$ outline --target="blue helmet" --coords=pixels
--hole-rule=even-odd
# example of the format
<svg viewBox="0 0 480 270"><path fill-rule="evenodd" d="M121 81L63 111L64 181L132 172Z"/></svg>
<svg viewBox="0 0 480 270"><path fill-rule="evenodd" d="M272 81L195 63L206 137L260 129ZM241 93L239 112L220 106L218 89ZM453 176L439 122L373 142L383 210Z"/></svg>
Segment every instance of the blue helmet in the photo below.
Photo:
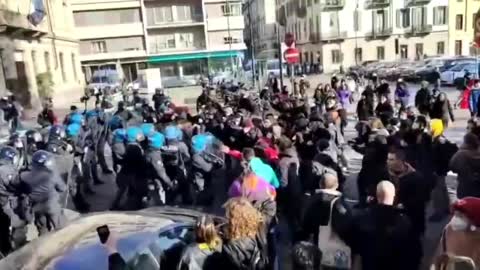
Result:
<svg viewBox="0 0 480 270"><path fill-rule="evenodd" d="M144 135L142 131L139 127L129 127L126 132L127 134L127 142L129 143L140 142L144 140Z"/></svg>
<svg viewBox="0 0 480 270"><path fill-rule="evenodd" d="M15 161L15 159L18 155L18 153L16 149L10 146L5 146L0 149L0 160L6 162L10 163L8 164L13 164Z"/></svg>
<svg viewBox="0 0 480 270"><path fill-rule="evenodd" d="M81 130L81 125L77 123L71 123L73 124L69 124L66 129L66 133L68 137L74 137L78 136Z"/></svg>
<svg viewBox="0 0 480 270"><path fill-rule="evenodd" d="M109 122L109 125L112 130L117 130L115 129L123 128L123 120L120 116L116 115L114 116L113 116Z"/></svg>
<svg viewBox="0 0 480 270"><path fill-rule="evenodd" d="M155 149L159 149L163 147L165 142L165 138L164 135L158 132L154 132L151 136L148 137L149 146L150 146Z"/></svg>
<svg viewBox="0 0 480 270"><path fill-rule="evenodd" d="M165 136L167 140L181 140L183 136L183 134L181 130L176 126L169 126L165 128Z"/></svg>
<svg viewBox="0 0 480 270"><path fill-rule="evenodd" d="M49 139L62 139L66 137L66 135L64 127L60 125L55 125L51 127L49 131Z"/></svg>
<svg viewBox="0 0 480 270"><path fill-rule="evenodd" d="M86 118L88 119L92 117L97 117L99 115L97 111L95 110L89 110L91 111L87 111L86 114Z"/></svg>
<svg viewBox="0 0 480 270"><path fill-rule="evenodd" d="M54 165L54 158L52 154L44 150L40 150L35 152L32 156L32 166L35 168L41 168L52 169Z"/></svg>
<svg viewBox="0 0 480 270"><path fill-rule="evenodd" d="M208 136L205 134L199 134L192 137L192 148L195 153L199 153L204 151L206 149L208 142Z"/></svg>
<svg viewBox="0 0 480 270"><path fill-rule="evenodd" d="M75 113L71 115L69 119L69 124L77 124L81 125L83 122L83 115L79 113Z"/></svg>
<svg viewBox="0 0 480 270"><path fill-rule="evenodd" d="M154 134L155 132L155 126L153 124L149 123L145 123L140 126L144 135L148 137Z"/></svg>
<svg viewBox="0 0 480 270"><path fill-rule="evenodd" d="M113 142L116 143L122 143L126 141L127 133L128 132L124 129L116 129L113 134Z"/></svg>

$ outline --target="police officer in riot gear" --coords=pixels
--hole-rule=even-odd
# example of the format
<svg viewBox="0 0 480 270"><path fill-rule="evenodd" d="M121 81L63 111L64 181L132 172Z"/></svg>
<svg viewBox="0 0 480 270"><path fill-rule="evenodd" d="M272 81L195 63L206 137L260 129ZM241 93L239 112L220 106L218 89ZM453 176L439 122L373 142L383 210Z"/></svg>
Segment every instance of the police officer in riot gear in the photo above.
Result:
<svg viewBox="0 0 480 270"><path fill-rule="evenodd" d="M126 136L127 134L125 129L121 128L120 129L116 129L113 133L113 135L110 143L112 151L113 167L116 174L120 171L123 161L126 150L125 141L126 143Z"/></svg>
<svg viewBox="0 0 480 270"><path fill-rule="evenodd" d="M15 165L18 159L18 153L12 146L6 146L0 149L0 253L6 254L12 251L12 240L16 248L22 245L26 242L26 231L25 226L27 222L28 210L24 208L25 204L25 198L21 196L21 186L18 177L18 171ZM12 235L10 232L10 227L12 227Z"/></svg>
<svg viewBox="0 0 480 270"><path fill-rule="evenodd" d="M21 174L20 180L29 190L28 195L32 205L32 209L35 220L35 224L39 232L39 235L42 235L49 231L55 230L60 228L63 217L62 209L65 203L66 202L60 202L60 194L66 191L67 187L55 168L55 160L53 154L43 150L39 150L33 154L31 170Z"/></svg>
<svg viewBox="0 0 480 270"><path fill-rule="evenodd" d="M175 184L173 182L168 176L163 165L161 148L162 148L165 142L164 135L158 132L156 132L148 137L148 143L149 147L146 153L146 160L148 165L149 177L149 193L152 194L150 200L155 202L157 206L159 203L164 204L170 200L170 195L172 195L167 193L174 189Z"/></svg>
<svg viewBox="0 0 480 270"><path fill-rule="evenodd" d="M126 208L130 210L141 208L142 204L143 195L145 192L147 176L146 162L144 152L141 145L145 138L141 129L137 127L131 127L127 129L127 143L121 169L117 176L116 180L118 187L118 191L112 207L114 209L118 209L125 193L128 189L129 194Z"/></svg>
<svg viewBox="0 0 480 270"><path fill-rule="evenodd" d="M26 146L24 141L25 140L21 138L19 134L15 133L10 136L9 140L8 145L12 147L17 151L18 155L17 163L13 165L17 167L18 170L24 170L28 168L28 160L26 150Z"/></svg>
<svg viewBox="0 0 480 270"><path fill-rule="evenodd" d="M67 154L73 150L65 141L66 135L65 129L63 126L59 125L55 125L50 128L48 136L48 141L46 146L46 150L51 153L61 155Z"/></svg>
<svg viewBox="0 0 480 270"><path fill-rule="evenodd" d="M165 128L166 144L162 148L162 158L167 174L170 178L178 183L178 191L182 197L184 204L192 204L191 189L187 179L187 170L190 159L190 154L187 145L182 141L183 135L182 131L176 126L169 126Z"/></svg>
<svg viewBox="0 0 480 270"><path fill-rule="evenodd" d="M34 153L39 150L45 150L46 146L46 145L42 136L41 133L36 130L28 130L25 135L26 139L26 156L28 168L30 166L31 162L31 158L33 154Z"/></svg>

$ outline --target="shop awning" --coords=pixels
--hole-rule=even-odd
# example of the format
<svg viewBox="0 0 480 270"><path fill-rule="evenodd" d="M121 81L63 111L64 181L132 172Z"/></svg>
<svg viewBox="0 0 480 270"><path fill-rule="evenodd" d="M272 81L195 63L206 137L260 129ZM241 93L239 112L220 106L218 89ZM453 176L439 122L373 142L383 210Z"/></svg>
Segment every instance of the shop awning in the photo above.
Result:
<svg viewBox="0 0 480 270"><path fill-rule="evenodd" d="M198 59L215 58L220 58L237 57L242 53L239 51L218 51L216 52L202 52L196 53L178 54L174 54L157 56L153 56L148 58L148 63L157 63L170 62L185 61Z"/></svg>

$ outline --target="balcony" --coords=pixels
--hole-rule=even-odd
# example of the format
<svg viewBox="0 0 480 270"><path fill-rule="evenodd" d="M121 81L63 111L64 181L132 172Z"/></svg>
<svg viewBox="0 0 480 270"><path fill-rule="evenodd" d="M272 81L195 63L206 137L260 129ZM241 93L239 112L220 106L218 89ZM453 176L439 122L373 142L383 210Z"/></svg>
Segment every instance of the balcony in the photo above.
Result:
<svg viewBox="0 0 480 270"><path fill-rule="evenodd" d="M180 46L180 44L172 44L175 46L167 46L171 44L161 43L151 43L149 49L149 53L150 55L161 54L166 54L174 52L190 51L194 51L205 50L206 48L206 43L202 41L197 41L199 42L194 42L191 44L183 44L186 46Z"/></svg>
<svg viewBox="0 0 480 270"><path fill-rule="evenodd" d="M368 9L384 8L389 6L391 2L390 0L367 0L365 3L365 8Z"/></svg>
<svg viewBox="0 0 480 270"><path fill-rule="evenodd" d="M389 27L385 28L379 28L375 29L372 31L367 33L366 36L369 39L382 39L387 38L393 34L393 28Z"/></svg>
<svg viewBox="0 0 480 270"><path fill-rule="evenodd" d="M345 6L345 0L322 0L321 3L321 8L326 11L330 10L341 9Z"/></svg>
<svg viewBox="0 0 480 270"><path fill-rule="evenodd" d="M432 25L423 24L421 25L414 25L410 28L406 30L406 33L412 35L426 35L432 32L433 27L432 26Z"/></svg>
<svg viewBox="0 0 480 270"><path fill-rule="evenodd" d="M429 4L432 1L430 0L405 0L405 6L407 7L423 5Z"/></svg>
<svg viewBox="0 0 480 270"><path fill-rule="evenodd" d="M47 34L48 33L47 22L48 18L46 16L41 23L37 26L32 25L27 18L26 14L19 13L3 8L5 7L0 6L0 33L10 35L14 33L20 33L26 36L34 38L38 38Z"/></svg>
<svg viewBox="0 0 480 270"><path fill-rule="evenodd" d="M332 42L346 39L347 37L347 32L345 31L330 31L332 32L322 33L320 36L321 41Z"/></svg>
<svg viewBox="0 0 480 270"><path fill-rule="evenodd" d="M193 15L189 18L184 20L158 21L156 21L154 16L149 16L147 22L148 20L147 27L149 29L172 28L186 27L191 26L203 25L204 24L203 15L201 14L195 14L197 15Z"/></svg>

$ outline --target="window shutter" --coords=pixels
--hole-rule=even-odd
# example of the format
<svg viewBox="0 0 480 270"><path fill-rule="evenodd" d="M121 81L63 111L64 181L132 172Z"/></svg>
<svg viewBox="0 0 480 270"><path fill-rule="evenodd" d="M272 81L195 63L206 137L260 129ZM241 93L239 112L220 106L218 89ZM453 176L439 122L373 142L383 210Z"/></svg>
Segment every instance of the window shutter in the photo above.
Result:
<svg viewBox="0 0 480 270"><path fill-rule="evenodd" d="M401 11L402 10L398 9L396 11L396 24L397 28L402 28L402 24L401 17L402 16Z"/></svg>

